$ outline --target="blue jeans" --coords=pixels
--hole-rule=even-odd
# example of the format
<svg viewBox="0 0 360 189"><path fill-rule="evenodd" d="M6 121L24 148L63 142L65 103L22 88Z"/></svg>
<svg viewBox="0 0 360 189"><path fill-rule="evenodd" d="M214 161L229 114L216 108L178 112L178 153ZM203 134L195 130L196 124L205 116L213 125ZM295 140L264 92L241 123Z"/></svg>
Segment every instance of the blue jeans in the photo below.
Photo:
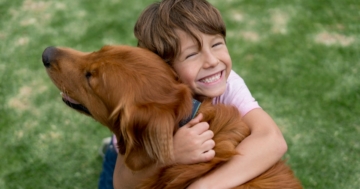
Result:
<svg viewBox="0 0 360 189"><path fill-rule="evenodd" d="M99 181L98 185L98 189L113 189L113 175L115 167L117 156L118 155L113 143L112 139L105 153L104 159L103 162L102 170Z"/></svg>

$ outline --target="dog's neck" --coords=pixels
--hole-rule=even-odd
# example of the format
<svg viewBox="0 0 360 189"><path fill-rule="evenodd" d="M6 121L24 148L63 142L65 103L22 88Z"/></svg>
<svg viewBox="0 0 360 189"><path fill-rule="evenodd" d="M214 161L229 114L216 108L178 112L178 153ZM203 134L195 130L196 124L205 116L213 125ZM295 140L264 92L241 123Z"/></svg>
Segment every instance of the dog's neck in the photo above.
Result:
<svg viewBox="0 0 360 189"><path fill-rule="evenodd" d="M185 119L181 120L179 124L179 127L181 127L188 123L190 120L194 118L197 113L199 108L201 104L201 102L200 102L195 99L193 99L192 102L193 106L191 115Z"/></svg>

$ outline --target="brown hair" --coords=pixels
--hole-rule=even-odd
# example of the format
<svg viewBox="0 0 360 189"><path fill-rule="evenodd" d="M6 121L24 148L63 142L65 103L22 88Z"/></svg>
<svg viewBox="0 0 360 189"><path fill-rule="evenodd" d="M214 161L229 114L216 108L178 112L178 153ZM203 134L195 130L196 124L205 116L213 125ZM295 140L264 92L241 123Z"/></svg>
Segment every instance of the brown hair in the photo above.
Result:
<svg viewBox="0 0 360 189"><path fill-rule="evenodd" d="M138 46L149 49L164 59L167 63L171 63L178 54L180 47L180 42L175 30L179 29L189 34L195 39L201 48L201 42L193 32L197 30L205 34L213 35L218 34L222 35L225 39L226 34L226 30L224 22L219 11L213 6L205 0L163 0L163 1L152 4L144 10L138 19L135 25L134 30L135 37L138 39Z"/></svg>

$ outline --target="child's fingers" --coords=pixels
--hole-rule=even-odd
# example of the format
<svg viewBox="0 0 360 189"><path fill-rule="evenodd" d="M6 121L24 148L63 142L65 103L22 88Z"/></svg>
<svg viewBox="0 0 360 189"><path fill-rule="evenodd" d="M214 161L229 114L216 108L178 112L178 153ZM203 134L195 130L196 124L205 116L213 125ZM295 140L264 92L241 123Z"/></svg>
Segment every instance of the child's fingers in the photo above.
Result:
<svg viewBox="0 0 360 189"><path fill-rule="evenodd" d="M204 152L201 156L202 162L206 162L212 160L215 156L215 151L211 149L211 150Z"/></svg>
<svg viewBox="0 0 360 189"><path fill-rule="evenodd" d="M198 161L203 162L210 161L215 155L215 151L212 149L215 147L215 143L213 139L212 141L212 138L214 135L212 131L208 130L207 132L203 133L204 136L202 137L206 137L201 147L202 151L202 153L201 153Z"/></svg>
<svg viewBox="0 0 360 189"><path fill-rule="evenodd" d="M188 164L204 162L211 160L215 155L214 149L215 143L212 139L214 135L213 131L209 130L209 124L206 122L201 122L203 115L199 114L193 119L188 123L182 127L175 133L174 140L174 153L176 158L175 161L181 164Z"/></svg>
<svg viewBox="0 0 360 189"><path fill-rule="evenodd" d="M202 120L203 116L201 113L198 115L187 124L184 126L187 128L189 128L190 132L195 135L201 135L205 132L209 130L209 124L206 122L199 122Z"/></svg>
<svg viewBox="0 0 360 189"><path fill-rule="evenodd" d="M214 136L214 134L212 130L208 130L204 131L204 132L200 134L201 140L205 142L212 139Z"/></svg>
<svg viewBox="0 0 360 189"><path fill-rule="evenodd" d="M199 123L198 123L192 127L190 128L189 129L192 134L193 135L197 135L201 136L202 139L207 139L204 137L209 136L209 132L208 131L212 132L213 131L209 130L209 125L207 122L201 122ZM210 136L211 139L214 136Z"/></svg>
<svg viewBox="0 0 360 189"><path fill-rule="evenodd" d="M191 122L189 122L182 127L191 127L195 125L201 121L203 117L203 116L200 112L196 117L191 120L189 121Z"/></svg>

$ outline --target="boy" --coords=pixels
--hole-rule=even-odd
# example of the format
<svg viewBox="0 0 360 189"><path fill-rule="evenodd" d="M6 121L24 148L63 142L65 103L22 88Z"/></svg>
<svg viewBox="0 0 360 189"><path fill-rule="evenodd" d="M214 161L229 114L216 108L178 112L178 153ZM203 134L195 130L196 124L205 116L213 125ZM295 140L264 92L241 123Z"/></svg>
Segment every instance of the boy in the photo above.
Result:
<svg viewBox="0 0 360 189"><path fill-rule="evenodd" d="M266 170L281 158L287 149L286 143L279 129L271 118L258 104L251 95L244 82L231 68L232 62L225 43L226 29L219 11L205 0L164 0L161 2L150 5L140 16L135 26L135 35L138 40L138 46L149 49L159 55L171 66L178 75L180 80L191 88L194 93L194 98L201 101L205 97L213 97L213 103L222 103L234 105L239 109L244 121L251 129L251 135L239 144L237 148L241 155L235 156L228 162L214 171L191 184L187 189L198 188L212 189L230 188L240 185L250 180ZM208 130L209 125L205 122L201 122L201 114L177 131L174 137L174 149L175 163L188 164L210 161L215 155L213 150L214 144L212 131ZM134 188L141 180L154 172L159 167L155 167L139 172L132 172L123 164L122 157L118 155L114 173L114 188Z"/></svg>

